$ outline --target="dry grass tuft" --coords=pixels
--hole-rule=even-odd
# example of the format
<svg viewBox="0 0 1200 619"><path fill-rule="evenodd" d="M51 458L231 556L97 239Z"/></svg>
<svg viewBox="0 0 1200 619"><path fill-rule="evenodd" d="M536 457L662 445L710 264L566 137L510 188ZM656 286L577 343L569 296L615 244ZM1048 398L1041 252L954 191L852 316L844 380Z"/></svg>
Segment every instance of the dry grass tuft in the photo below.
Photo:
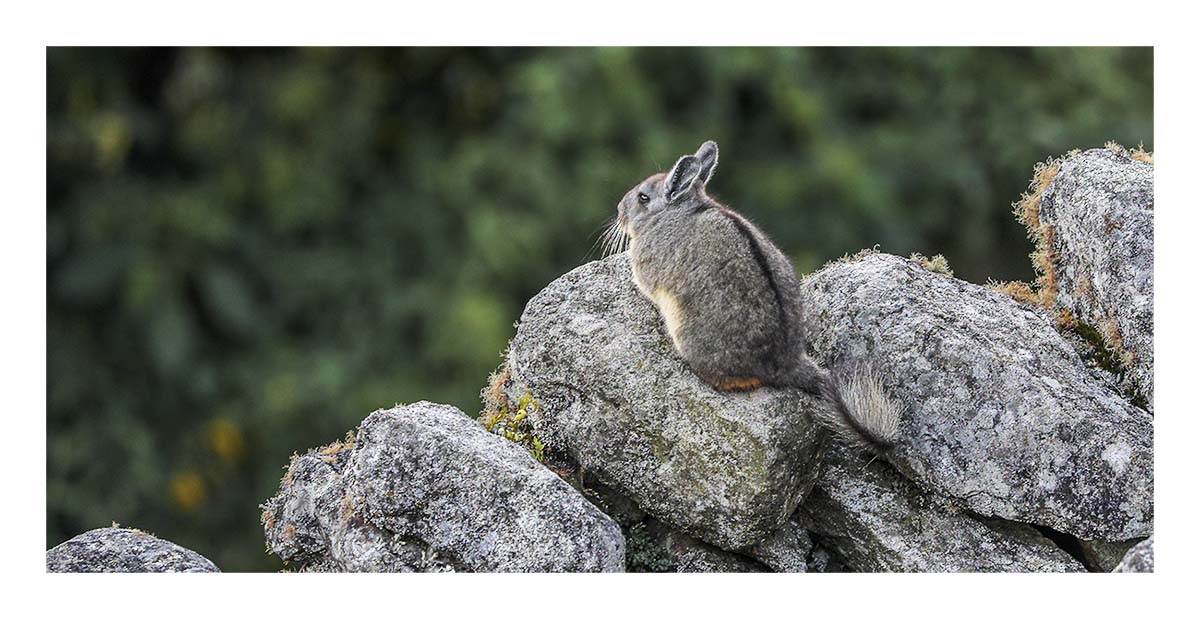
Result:
<svg viewBox="0 0 1200 619"><path fill-rule="evenodd" d="M1060 331L1070 331L1074 329L1076 325L1076 321L1074 316L1067 308L1061 308L1056 317L1056 323Z"/></svg>
<svg viewBox="0 0 1200 619"><path fill-rule="evenodd" d="M1138 147L1130 153L1130 157L1135 160L1152 165L1154 164L1154 157L1153 152L1146 151L1144 148L1144 144L1139 143Z"/></svg>
<svg viewBox="0 0 1200 619"><path fill-rule="evenodd" d="M343 440L336 441L320 448L316 452L326 464L331 464L336 461L337 454L347 450L353 450L356 445L356 436L354 430L349 430Z"/></svg>
<svg viewBox="0 0 1200 619"><path fill-rule="evenodd" d="M880 253L878 244L871 247L862 249L852 255L848 254L844 255L839 261L846 262L857 262L869 256Z"/></svg>
<svg viewBox="0 0 1200 619"><path fill-rule="evenodd" d="M1146 151L1144 147L1144 143L1139 143L1136 149L1128 149L1112 140L1105 143L1104 148L1108 150L1125 156L1137 161L1153 165L1154 161L1153 152Z"/></svg>
<svg viewBox="0 0 1200 619"><path fill-rule="evenodd" d="M859 250L853 254L847 253L841 257L827 262L822 266L822 269L836 264L848 264L857 262L868 256L880 253L879 246L875 246ZM810 273L805 276L806 279L814 273Z"/></svg>
<svg viewBox="0 0 1200 619"><path fill-rule="evenodd" d="M1042 306L1053 310L1054 298L1057 294L1057 281L1054 267L1056 258L1053 252L1054 230L1052 226L1042 223L1040 216L1040 208L1043 195L1060 170L1064 158L1050 158L1035 165L1029 188L1013 206L1013 213L1026 228L1029 237L1036 247L1030 255L1037 276L1034 289L1019 282L1008 282L997 284L994 288L1020 301ZM1079 152L1072 151L1066 159Z"/></svg>
<svg viewBox="0 0 1200 619"><path fill-rule="evenodd" d="M1037 244L1040 234L1041 223L1040 225L1039 208L1043 194L1060 170L1063 159L1056 159L1050 158L1035 165L1033 177L1026 192L1022 194L1020 200L1013 204L1013 211L1019 221L1025 225L1032 240Z"/></svg>
<svg viewBox="0 0 1200 619"><path fill-rule="evenodd" d="M289 464L286 468L286 472L282 480L284 488L289 487L294 483L295 471L295 462L299 457L298 453L294 452L289 460Z"/></svg>
<svg viewBox="0 0 1200 619"><path fill-rule="evenodd" d="M1121 364L1126 368L1132 367L1134 360L1133 353L1124 347L1121 334L1118 326L1114 320L1110 318L1104 318L1099 321L1099 330L1104 339L1106 345L1117 357Z"/></svg>
<svg viewBox="0 0 1200 619"><path fill-rule="evenodd" d="M1048 309L1053 309L1054 304L1058 289L1057 277L1055 268L1057 257L1053 250L1055 232L1052 226L1047 224L1042 226L1040 234L1041 244L1030 256L1038 276L1035 281L1038 295L1039 303Z"/></svg>
<svg viewBox="0 0 1200 619"><path fill-rule="evenodd" d="M1091 282L1091 280L1085 277L1081 277L1077 279L1074 289L1074 294L1076 298L1082 299L1091 304L1095 303L1094 291Z"/></svg>
<svg viewBox="0 0 1200 619"><path fill-rule="evenodd" d="M511 376L509 366L507 362L489 376L488 385L481 393L481 398L483 405L483 410L480 419L484 421L486 426L490 420L492 426L504 416L503 412L513 407L505 391L511 381Z"/></svg>
<svg viewBox="0 0 1200 619"><path fill-rule="evenodd" d="M1035 305L1041 305L1038 295L1031 288L1027 283L1019 281L1010 281L998 282L989 280L987 287L1010 297L1019 302Z"/></svg>
<svg viewBox="0 0 1200 619"><path fill-rule="evenodd" d="M932 258L928 258L918 252L913 252L909 258L926 269L932 272L943 274L949 277L954 277L953 271L950 267L947 259L941 254L935 254Z"/></svg>
<svg viewBox="0 0 1200 619"><path fill-rule="evenodd" d="M546 445L533 433L529 415L537 413L540 409L540 405L528 391L515 401L509 398L505 390L511 386L511 374L507 362L490 376L488 386L481 390L483 409L478 418L488 432L495 433L527 449L537 461L545 463L546 453Z"/></svg>

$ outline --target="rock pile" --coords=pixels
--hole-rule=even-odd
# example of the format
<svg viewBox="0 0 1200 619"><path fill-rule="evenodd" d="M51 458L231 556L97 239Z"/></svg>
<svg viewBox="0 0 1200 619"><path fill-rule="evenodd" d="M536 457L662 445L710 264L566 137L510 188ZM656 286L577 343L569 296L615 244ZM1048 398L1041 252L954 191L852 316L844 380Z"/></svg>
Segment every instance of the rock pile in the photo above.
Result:
<svg viewBox="0 0 1200 619"><path fill-rule="evenodd" d="M1020 284L986 287L952 278L942 263L867 252L829 264L803 281L811 354L828 367L868 361L904 410L897 446L885 459L870 460L835 443L811 418L815 400L794 390L765 388L745 393L719 393L698 379L674 352L656 310L632 285L627 254L582 265L548 285L526 305L503 368L484 391L484 412L478 421L452 407L424 402L373 412L344 440L294 458L262 518L268 549L294 569L310 571L1049 571L1153 571L1152 166L1143 157L1114 148L1077 153L1043 166L1018 211L1037 241L1038 290ZM215 565L197 554L140 532L99 528L49 551L50 571L216 571Z"/></svg>

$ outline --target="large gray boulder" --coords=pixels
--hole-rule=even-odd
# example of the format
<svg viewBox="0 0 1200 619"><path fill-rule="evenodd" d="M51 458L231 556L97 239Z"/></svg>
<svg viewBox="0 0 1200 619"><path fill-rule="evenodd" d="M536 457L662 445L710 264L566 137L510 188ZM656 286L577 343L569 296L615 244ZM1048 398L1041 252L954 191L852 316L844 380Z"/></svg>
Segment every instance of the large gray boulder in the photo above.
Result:
<svg viewBox="0 0 1200 619"><path fill-rule="evenodd" d="M1043 310L1022 304L1000 293L929 270L907 259L879 253L831 264L805 280L812 345L825 363L865 359L877 365L886 387L905 408L896 449L888 458L905 474L930 489L949 496L980 515L1043 525L1084 539L1121 540L1150 535L1153 518L1152 417L1095 379Z"/></svg>
<svg viewBox="0 0 1200 619"><path fill-rule="evenodd" d="M655 308L637 292L631 280L628 256L623 253L575 269L550 284L527 304L508 354L508 397L514 401L528 394L538 403L529 417L534 432L549 449L563 453L656 518L689 535L729 551L746 550L778 529L813 485L825 436L808 415L813 401L797 391L765 389L739 394L722 394L699 380L673 350Z"/></svg>
<svg viewBox="0 0 1200 619"><path fill-rule="evenodd" d="M115 526L95 529L81 534L62 543L47 551L47 572L219 572L218 568L209 560L196 552L137 529L121 528Z"/></svg>
<svg viewBox="0 0 1200 619"><path fill-rule="evenodd" d="M836 445L827 455L817 487L800 508L798 516L826 547L833 549L851 570L863 572L1081 572L1084 567L1028 525L1006 522L988 522L917 486L882 461L870 461Z"/></svg>
<svg viewBox="0 0 1200 619"><path fill-rule="evenodd" d="M1153 535L1130 549L1123 559L1112 571L1122 573L1150 573L1154 571L1154 548Z"/></svg>
<svg viewBox="0 0 1200 619"><path fill-rule="evenodd" d="M1093 327L1119 356L1131 390L1150 407L1153 399L1153 242L1154 166L1135 158L1117 146L1067 156L1057 163L1058 170L1040 196L1036 233L1049 250L1054 298L1057 305L1070 311L1073 317Z"/></svg>
<svg viewBox="0 0 1200 619"><path fill-rule="evenodd" d="M506 571L518 572L621 571L624 566L624 540L617 524L519 446L489 432L454 407L424 402L374 412L362 422L353 441L335 444L293 459L277 493L264 507L263 523L269 550L284 560L308 569L327 571Z"/></svg>

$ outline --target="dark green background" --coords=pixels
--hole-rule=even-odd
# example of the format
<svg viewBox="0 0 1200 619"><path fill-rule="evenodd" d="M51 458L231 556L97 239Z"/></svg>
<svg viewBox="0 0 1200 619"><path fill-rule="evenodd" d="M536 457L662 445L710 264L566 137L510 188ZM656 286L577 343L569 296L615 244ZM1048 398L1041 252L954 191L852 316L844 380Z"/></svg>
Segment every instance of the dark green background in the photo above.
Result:
<svg viewBox="0 0 1200 619"><path fill-rule="evenodd" d="M205 554L226 570L279 569L279 562L264 553L257 505L273 493L290 454L338 438L373 409L421 399L451 403L471 413L527 299L555 277L587 260L595 237L628 187L711 137L721 144L721 163L709 191L760 223L805 273L842 254L877 244L890 253L943 253L964 280L1030 279L1029 243L1009 212L1038 160L1111 140L1152 150L1152 50L1148 49L410 49L180 50L52 49L48 51L48 546L109 521L144 528Z"/></svg>

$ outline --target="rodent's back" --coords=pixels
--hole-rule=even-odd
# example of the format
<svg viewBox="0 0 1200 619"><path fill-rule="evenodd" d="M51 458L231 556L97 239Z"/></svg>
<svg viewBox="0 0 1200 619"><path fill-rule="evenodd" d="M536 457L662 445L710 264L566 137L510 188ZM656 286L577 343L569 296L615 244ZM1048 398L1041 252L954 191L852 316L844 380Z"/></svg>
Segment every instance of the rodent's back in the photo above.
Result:
<svg viewBox="0 0 1200 619"><path fill-rule="evenodd" d="M710 200L704 208L679 212L657 223L633 241L634 280L662 311L674 343L692 368L711 382L732 379L758 379L768 383L779 383L789 376L804 349L799 300L799 282L789 261L760 230L739 214Z"/></svg>

